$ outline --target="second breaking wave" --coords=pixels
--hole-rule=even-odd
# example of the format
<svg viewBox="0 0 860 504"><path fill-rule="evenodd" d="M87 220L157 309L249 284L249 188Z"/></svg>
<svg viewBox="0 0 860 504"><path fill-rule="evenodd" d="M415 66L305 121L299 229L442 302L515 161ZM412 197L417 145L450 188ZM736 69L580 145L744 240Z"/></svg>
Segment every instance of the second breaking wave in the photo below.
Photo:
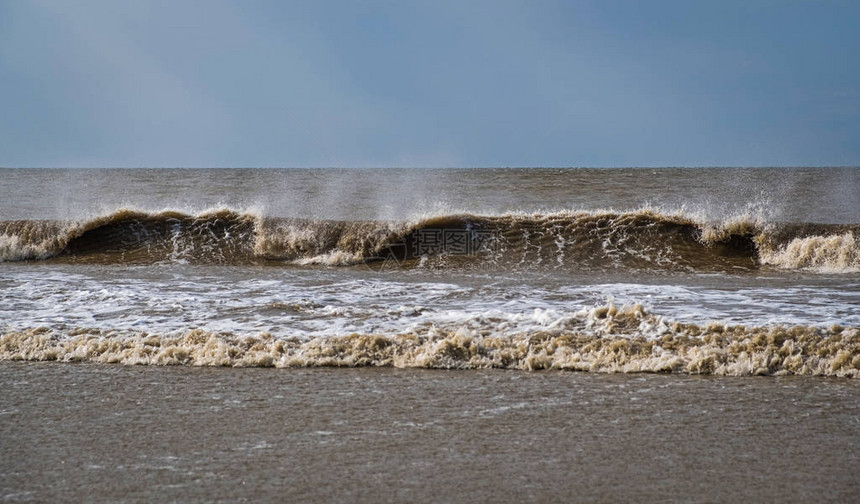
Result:
<svg viewBox="0 0 860 504"><path fill-rule="evenodd" d="M198 328L166 334L79 328L67 330L40 327L0 332L0 360L119 363L137 365L172 365L254 367L381 366L456 369L566 370L611 373L657 372L739 376L760 375L798 375L860 377L860 333L856 327L773 326L769 327L728 326L720 323L701 325L672 322L649 313L640 305L619 308L611 304L578 314L561 329L502 336L461 328L457 330L436 329L398 334L358 334L312 338L278 337L268 333L249 335L209 332Z"/></svg>

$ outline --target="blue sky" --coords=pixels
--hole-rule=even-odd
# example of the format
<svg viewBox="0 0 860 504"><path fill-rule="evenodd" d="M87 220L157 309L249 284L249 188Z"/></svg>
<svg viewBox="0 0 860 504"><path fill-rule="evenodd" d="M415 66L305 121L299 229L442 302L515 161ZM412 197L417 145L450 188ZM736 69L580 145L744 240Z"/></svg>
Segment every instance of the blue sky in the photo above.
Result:
<svg viewBox="0 0 860 504"><path fill-rule="evenodd" d="M275 166L687 166L860 165L860 2L819 0L603 1L226 1L0 0L0 166Z"/></svg>

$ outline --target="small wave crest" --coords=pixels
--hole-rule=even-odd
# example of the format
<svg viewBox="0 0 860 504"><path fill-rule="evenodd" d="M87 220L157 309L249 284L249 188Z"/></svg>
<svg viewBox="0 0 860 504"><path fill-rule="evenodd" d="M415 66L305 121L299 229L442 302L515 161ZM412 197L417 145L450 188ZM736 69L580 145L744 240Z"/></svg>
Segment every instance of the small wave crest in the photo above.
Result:
<svg viewBox="0 0 860 504"><path fill-rule="evenodd" d="M794 238L786 244L773 248L763 247L761 255L763 263L786 269L804 270L825 273L853 273L860 272L860 240L854 232L850 231L842 234L834 234L826 236L814 236Z"/></svg>

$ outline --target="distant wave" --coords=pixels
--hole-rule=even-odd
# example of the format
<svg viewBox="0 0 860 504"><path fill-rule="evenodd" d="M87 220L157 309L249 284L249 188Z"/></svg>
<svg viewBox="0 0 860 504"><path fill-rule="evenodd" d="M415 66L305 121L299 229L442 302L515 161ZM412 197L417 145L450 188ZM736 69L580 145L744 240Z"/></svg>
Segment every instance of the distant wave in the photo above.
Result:
<svg viewBox="0 0 860 504"><path fill-rule="evenodd" d="M704 222L682 213L668 214L647 210L628 212L568 212L492 215L455 214L430 217L411 222L322 220L273 218L223 209L192 215L172 211L151 212L124 209L87 221L0 221L0 261L56 260L105 264L142 264L177 261L199 264L233 264L278 263L333 266L366 265L376 268L445 268L484 265L503 270L538 269L689 271L755 270L763 265L786 269L839 273L860 273L860 224L763 223L747 217L719 222Z"/></svg>
<svg viewBox="0 0 860 504"><path fill-rule="evenodd" d="M758 375L799 375L860 377L860 329L838 327L763 327L729 326L718 323L703 325L675 323L646 312L640 305L620 308L610 305L594 307L561 331L548 331L509 336L486 335L464 328L454 331L431 329L426 332L391 335L355 334L345 337L281 338L265 333L252 336L208 332L200 329L164 334L79 328L68 330L37 328L0 332L0 360L119 363L137 365L174 365L252 367L380 366L461 369L569 370L608 373L654 372L741 376Z"/></svg>

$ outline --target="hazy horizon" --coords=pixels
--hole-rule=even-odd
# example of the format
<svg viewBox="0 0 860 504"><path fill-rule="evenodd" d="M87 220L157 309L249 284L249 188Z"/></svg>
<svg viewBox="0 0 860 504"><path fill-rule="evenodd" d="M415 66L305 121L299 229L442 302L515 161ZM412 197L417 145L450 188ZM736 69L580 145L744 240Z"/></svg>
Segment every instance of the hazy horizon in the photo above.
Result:
<svg viewBox="0 0 860 504"><path fill-rule="evenodd" d="M771 166L767 165L747 166L736 165L716 166L699 165L695 166L548 166L0 166L0 169L17 170L133 170L509 170L629 170L633 169L652 170L693 169L764 169L851 169L860 168L859 165L789 165Z"/></svg>

